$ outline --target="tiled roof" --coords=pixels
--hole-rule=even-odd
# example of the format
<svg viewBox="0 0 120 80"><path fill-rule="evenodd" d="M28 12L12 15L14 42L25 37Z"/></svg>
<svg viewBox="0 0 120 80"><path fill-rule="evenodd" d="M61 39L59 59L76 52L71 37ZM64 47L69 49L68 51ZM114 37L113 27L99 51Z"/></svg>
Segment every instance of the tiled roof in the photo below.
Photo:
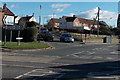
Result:
<svg viewBox="0 0 120 80"><path fill-rule="evenodd" d="M75 17L67 17L66 20L68 22L72 22L77 18Z"/></svg>
<svg viewBox="0 0 120 80"><path fill-rule="evenodd" d="M19 20L29 21L33 16L25 16L27 17L23 17Z"/></svg>
<svg viewBox="0 0 120 80"><path fill-rule="evenodd" d="M101 25L108 26L108 24L106 22L102 21L100 21L99 24Z"/></svg>
<svg viewBox="0 0 120 80"><path fill-rule="evenodd" d="M54 18L50 19L54 22L59 23L60 19Z"/></svg>
<svg viewBox="0 0 120 80"><path fill-rule="evenodd" d="M86 19L82 18L78 18L81 23L93 24L97 24L97 22L93 20Z"/></svg>
<svg viewBox="0 0 120 80"><path fill-rule="evenodd" d="M61 18L67 18L69 16L64 16Z"/></svg>
<svg viewBox="0 0 120 80"><path fill-rule="evenodd" d="M5 15L9 15L14 16L14 13L7 8L6 5L7 4L4 4L3 9L3 11Z"/></svg>

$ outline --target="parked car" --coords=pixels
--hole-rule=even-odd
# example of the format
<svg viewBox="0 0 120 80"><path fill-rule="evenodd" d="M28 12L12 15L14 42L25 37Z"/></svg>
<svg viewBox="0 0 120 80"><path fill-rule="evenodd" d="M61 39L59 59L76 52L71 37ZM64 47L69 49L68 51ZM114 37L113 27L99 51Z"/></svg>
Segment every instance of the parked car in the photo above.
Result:
<svg viewBox="0 0 120 80"><path fill-rule="evenodd" d="M49 30L45 27L41 27L40 29L40 33L47 31Z"/></svg>
<svg viewBox="0 0 120 80"><path fill-rule="evenodd" d="M54 40L54 36L51 32L47 31L43 31L45 32L41 32L39 35L39 38L40 36L43 40L48 41L53 41Z"/></svg>
<svg viewBox="0 0 120 80"><path fill-rule="evenodd" d="M74 40L73 36L69 33L62 33L60 36L60 41L61 41L64 42L62 41L67 42L74 42Z"/></svg>

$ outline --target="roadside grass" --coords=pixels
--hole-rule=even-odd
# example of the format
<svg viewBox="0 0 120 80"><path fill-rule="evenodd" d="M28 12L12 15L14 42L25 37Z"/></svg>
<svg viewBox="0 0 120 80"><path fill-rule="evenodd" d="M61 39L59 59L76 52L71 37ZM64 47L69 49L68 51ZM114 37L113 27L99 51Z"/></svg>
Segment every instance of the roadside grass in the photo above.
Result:
<svg viewBox="0 0 120 80"><path fill-rule="evenodd" d="M17 42L6 42L6 45L2 45L0 46L8 49L41 49L50 47L47 43L39 42L21 42L20 45L17 45ZM2 44L3 44L3 43L2 42Z"/></svg>
<svg viewBox="0 0 120 80"><path fill-rule="evenodd" d="M91 34L92 35L87 34L86 40L85 38L85 34L72 33L72 34L76 40L80 41L82 38L83 42L90 43L103 43L103 38L106 37L110 37L111 39L111 43L114 44L118 44L119 42L118 37L116 36L110 36L112 37L105 35L99 35L99 36Z"/></svg>

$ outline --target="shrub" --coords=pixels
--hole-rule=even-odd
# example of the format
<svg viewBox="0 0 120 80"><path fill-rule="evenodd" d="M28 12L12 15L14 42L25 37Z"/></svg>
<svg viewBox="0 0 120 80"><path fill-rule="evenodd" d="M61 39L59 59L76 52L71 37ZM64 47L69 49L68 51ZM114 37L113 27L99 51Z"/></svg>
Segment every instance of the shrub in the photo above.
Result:
<svg viewBox="0 0 120 80"><path fill-rule="evenodd" d="M28 27L26 28L22 31L22 33L23 41L28 42L36 41L37 39L38 29L35 27Z"/></svg>

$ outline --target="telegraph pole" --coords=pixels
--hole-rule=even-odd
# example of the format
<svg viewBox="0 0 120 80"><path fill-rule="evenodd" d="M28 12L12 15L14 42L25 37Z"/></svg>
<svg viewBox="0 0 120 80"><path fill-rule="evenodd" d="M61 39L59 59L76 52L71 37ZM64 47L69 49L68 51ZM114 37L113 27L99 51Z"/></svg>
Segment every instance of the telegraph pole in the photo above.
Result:
<svg viewBox="0 0 120 80"><path fill-rule="evenodd" d="M98 6L98 10L97 17L98 15L97 26L97 36L99 36L99 26L100 28L99 24L99 20L100 12L100 8Z"/></svg>
<svg viewBox="0 0 120 80"><path fill-rule="evenodd" d="M53 13L53 19L55 14L56 13Z"/></svg>
<svg viewBox="0 0 120 80"><path fill-rule="evenodd" d="M40 27L39 28L41 27L41 12L42 6L40 4L40 11L39 22Z"/></svg>

